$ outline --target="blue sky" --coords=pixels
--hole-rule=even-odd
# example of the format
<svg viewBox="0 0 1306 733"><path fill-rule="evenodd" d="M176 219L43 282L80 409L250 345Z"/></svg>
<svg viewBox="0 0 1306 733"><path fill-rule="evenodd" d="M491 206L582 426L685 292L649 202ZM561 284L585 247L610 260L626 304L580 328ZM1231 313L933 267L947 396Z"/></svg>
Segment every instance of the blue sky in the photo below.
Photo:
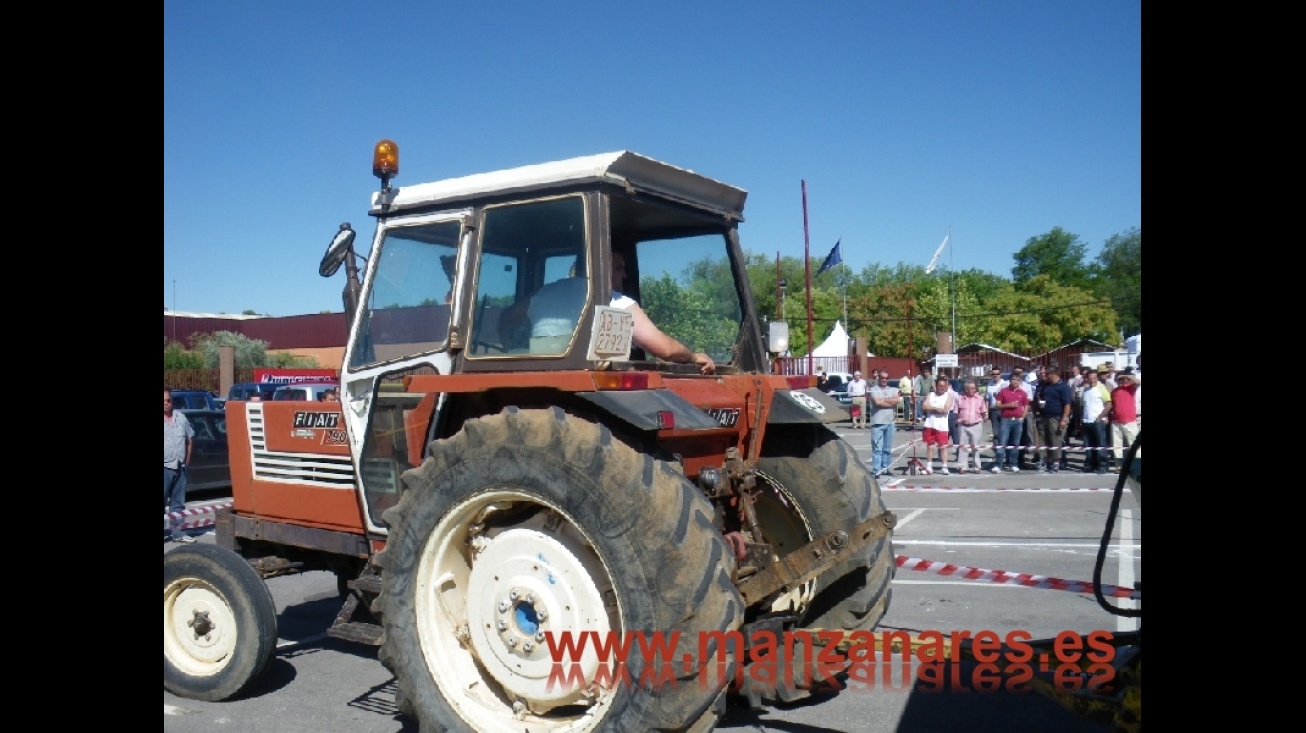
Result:
<svg viewBox="0 0 1306 733"><path fill-rule="evenodd" d="M841 237L845 265L926 264L951 227L951 247L941 264L1011 275L1012 255L1030 239L1058 226L1079 236L1092 258L1110 236L1141 226L1141 0L1083 2L894 0L585 2L346 2L339 0L165 0L165 178L164 309L208 313L253 311L281 316L342 309L343 270L330 280L317 275L318 262L341 221L353 224L365 254L374 227L366 209L379 181L370 174L371 147L383 137L398 142L401 185L627 148L748 190L741 239L750 252L801 257L804 251L801 181L806 180L811 255L819 261Z"/></svg>

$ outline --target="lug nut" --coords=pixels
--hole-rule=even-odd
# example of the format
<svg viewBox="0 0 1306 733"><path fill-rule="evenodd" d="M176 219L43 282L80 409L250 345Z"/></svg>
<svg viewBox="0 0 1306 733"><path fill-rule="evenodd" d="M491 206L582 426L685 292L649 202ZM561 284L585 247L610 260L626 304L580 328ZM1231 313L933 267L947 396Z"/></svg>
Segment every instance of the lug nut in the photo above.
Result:
<svg viewBox="0 0 1306 733"><path fill-rule="evenodd" d="M537 618L541 621L547 620L548 616L548 612L542 609L537 611Z"/></svg>
<svg viewBox="0 0 1306 733"><path fill-rule="evenodd" d="M515 601L518 597L519 593L515 590L509 592L509 599Z"/></svg>
<svg viewBox="0 0 1306 733"><path fill-rule="evenodd" d="M508 627L507 621L501 620L497 622L496 626L499 631L505 631Z"/></svg>
<svg viewBox="0 0 1306 733"><path fill-rule="evenodd" d="M509 601L505 600L498 603L498 612L503 613L507 611L510 605Z"/></svg>
<svg viewBox="0 0 1306 733"><path fill-rule="evenodd" d="M510 648L514 648L517 644L517 640L515 636L509 636L505 641L506 645Z"/></svg>
<svg viewBox="0 0 1306 733"><path fill-rule="evenodd" d="M542 631L538 631L535 636L536 640L541 642L545 641L545 633Z"/></svg>
<svg viewBox="0 0 1306 733"><path fill-rule="evenodd" d="M534 650L534 646L533 642L528 641L523 644L523 650L528 653Z"/></svg>
<svg viewBox="0 0 1306 733"><path fill-rule="evenodd" d="M536 599L533 594L527 594L525 599L528 604L534 605Z"/></svg>

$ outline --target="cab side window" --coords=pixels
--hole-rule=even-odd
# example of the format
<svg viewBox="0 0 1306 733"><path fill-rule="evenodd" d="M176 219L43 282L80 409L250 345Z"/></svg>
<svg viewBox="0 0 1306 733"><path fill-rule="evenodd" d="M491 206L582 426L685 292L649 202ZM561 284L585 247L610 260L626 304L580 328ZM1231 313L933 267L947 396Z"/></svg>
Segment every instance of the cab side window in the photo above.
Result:
<svg viewBox="0 0 1306 733"><path fill-rule="evenodd" d="M471 357L529 354L563 355L573 342L589 296L585 203L580 194L487 208L485 212L471 332Z"/></svg>

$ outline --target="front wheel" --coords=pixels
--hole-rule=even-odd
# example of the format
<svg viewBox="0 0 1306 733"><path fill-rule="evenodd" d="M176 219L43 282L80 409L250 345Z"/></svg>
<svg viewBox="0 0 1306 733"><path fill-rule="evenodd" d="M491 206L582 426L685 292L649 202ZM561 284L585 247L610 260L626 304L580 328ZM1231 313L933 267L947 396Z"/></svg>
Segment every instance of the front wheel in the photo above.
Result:
<svg viewBox="0 0 1306 733"><path fill-rule="evenodd" d="M769 433L757 469L762 490L756 508L767 538L781 556L813 539L850 527L886 511L878 483L850 446L824 425L801 425L774 429ZM798 612L800 628L838 631L846 635L856 631L872 631L888 610L895 567L890 533L851 558L820 575L801 595L793 592L778 599L789 607L771 609ZM809 695L813 676L796 669L792 680L782 680L773 686L753 685L743 691L750 703L791 702Z"/></svg>
<svg viewBox="0 0 1306 733"><path fill-rule="evenodd" d="M706 499L671 466L616 440L606 428L557 410L510 410L468 422L458 435L433 443L423 465L404 474L407 490L386 517L393 531L377 562L382 566L383 590L374 607L386 631L380 659L397 677L401 710L420 722L422 730L511 731L710 731L724 707L724 688L733 669L733 655L723 648L721 667L714 661L727 633L742 623L742 602L730 578L729 555ZM594 644L632 642L624 652L596 651Z"/></svg>
<svg viewBox="0 0 1306 733"><path fill-rule="evenodd" d="M179 696L206 701L222 701L244 692L261 675L274 653L277 635L275 603L266 585L244 558L229 550L215 545L197 544L174 549L164 555L164 654L165 688Z"/></svg>

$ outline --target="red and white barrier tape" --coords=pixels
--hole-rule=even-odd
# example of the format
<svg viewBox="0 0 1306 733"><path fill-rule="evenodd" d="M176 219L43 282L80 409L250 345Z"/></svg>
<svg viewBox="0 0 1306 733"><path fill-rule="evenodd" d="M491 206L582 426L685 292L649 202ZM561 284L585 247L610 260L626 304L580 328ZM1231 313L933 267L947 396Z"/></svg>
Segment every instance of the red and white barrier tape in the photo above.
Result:
<svg viewBox="0 0 1306 733"><path fill-rule="evenodd" d="M177 512L169 512L164 515L163 523L165 528L179 526L183 528L190 528L213 525L215 518L215 514L219 509L231 507L233 502L227 502L219 504L207 505L194 508L187 508ZM197 520L196 517L206 517Z"/></svg>
<svg viewBox="0 0 1306 733"><path fill-rule="evenodd" d="M1042 493L1051 492L1107 492L1114 491L1114 487L1051 487L1033 488L988 487L944 486L910 485L882 484L881 491L955 492L959 493L974 492L986 493L1001 492ZM1131 490L1126 487L1123 491L1127 492Z"/></svg>
<svg viewBox="0 0 1306 733"><path fill-rule="evenodd" d="M1036 588L1062 590L1080 593L1093 593L1093 584L1082 581L1074 581L1038 575L966 567L902 556L895 556L896 565L900 568L974 580L978 580L1002 584L1015 584ZM1141 591L1112 585L1103 584L1100 589L1105 597L1141 599Z"/></svg>
<svg viewBox="0 0 1306 733"><path fill-rule="evenodd" d="M1093 447L1064 445L1058 448L1044 445L1036 447L1032 445L1028 446L994 446L984 443L977 446L976 451L990 451L995 449L1029 451L1059 450L1069 452L1101 451L1105 453L1113 452L1113 448L1109 446ZM926 445L923 439L913 439L904 446ZM960 445L950 442L946 447L955 449ZM963 444L959 446L969 449L969 444Z"/></svg>

